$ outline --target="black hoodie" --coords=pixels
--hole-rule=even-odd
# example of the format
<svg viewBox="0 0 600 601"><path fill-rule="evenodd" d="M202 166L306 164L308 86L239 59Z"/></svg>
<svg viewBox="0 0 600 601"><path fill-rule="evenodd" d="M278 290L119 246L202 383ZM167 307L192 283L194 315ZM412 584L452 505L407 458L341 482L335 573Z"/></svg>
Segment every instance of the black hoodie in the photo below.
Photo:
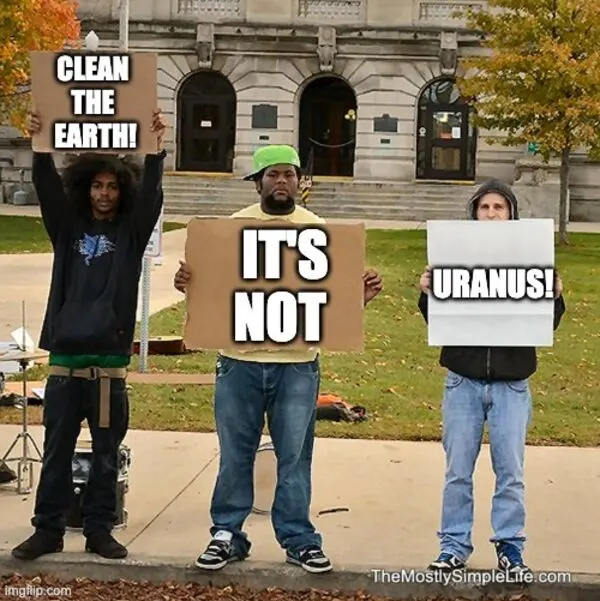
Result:
<svg viewBox="0 0 600 601"><path fill-rule="evenodd" d="M520 380L530 377L537 369L537 362L536 349L532 347L453 347L447 346L442 348L440 356L440 365L460 375L471 378L491 381L502 380ZM491 180L482 185L468 202L467 207L467 214L469 219L476 219L477 202L485 194L496 191L509 201L511 210L511 219L519 219L517 199L510 188L498 180ZM554 329L556 330L566 309L563 295L554 300ZM421 292L418 303L419 308L426 322L428 318L428 297L425 293Z"/></svg>
<svg viewBox="0 0 600 601"><path fill-rule="evenodd" d="M57 355L79 355L130 356L135 328L139 281L144 253L163 206L162 174L165 150L159 154L145 156L143 174L133 205L129 211L119 215L113 220L95 220L89 215L80 214L68 199L50 153L33 153L33 180L40 204L42 218L54 250L54 258L47 307L43 323L39 347Z"/></svg>

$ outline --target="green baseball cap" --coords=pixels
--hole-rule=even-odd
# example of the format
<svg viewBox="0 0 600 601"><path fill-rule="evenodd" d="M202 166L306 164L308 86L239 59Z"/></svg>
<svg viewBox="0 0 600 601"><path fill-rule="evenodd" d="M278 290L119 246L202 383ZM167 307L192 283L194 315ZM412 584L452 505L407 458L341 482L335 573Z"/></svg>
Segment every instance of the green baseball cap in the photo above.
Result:
<svg viewBox="0 0 600 601"><path fill-rule="evenodd" d="M293 147L286 145L268 145L258 148L253 155L253 168L252 172L245 176L243 180L251 180L257 174L267 167L280 164L289 164L299 168L301 167L299 156L297 152Z"/></svg>

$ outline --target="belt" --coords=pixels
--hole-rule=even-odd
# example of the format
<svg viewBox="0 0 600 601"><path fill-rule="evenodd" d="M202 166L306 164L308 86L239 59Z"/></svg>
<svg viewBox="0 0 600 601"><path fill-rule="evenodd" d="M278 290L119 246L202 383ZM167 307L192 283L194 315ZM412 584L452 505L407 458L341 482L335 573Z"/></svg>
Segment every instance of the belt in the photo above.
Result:
<svg viewBox="0 0 600 601"><path fill-rule="evenodd" d="M100 380L99 426L101 428L108 428L110 424L110 384L112 379L125 379L127 375L127 368L107 368L93 367L76 369L60 366L49 366L49 375L81 378L91 380Z"/></svg>

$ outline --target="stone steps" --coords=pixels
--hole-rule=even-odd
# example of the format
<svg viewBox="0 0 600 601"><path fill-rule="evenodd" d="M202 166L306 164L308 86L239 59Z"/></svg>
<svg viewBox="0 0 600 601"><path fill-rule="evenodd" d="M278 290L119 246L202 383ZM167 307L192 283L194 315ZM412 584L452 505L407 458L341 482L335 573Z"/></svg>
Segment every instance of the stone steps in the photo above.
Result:
<svg viewBox="0 0 600 601"><path fill-rule="evenodd" d="M462 219L465 215L464 208L455 208L451 207L446 209L399 206L394 207L386 206L334 205L307 205L310 210L325 218L349 218L378 220L419 221L424 221L428 219ZM246 203L235 205L228 204L214 205L199 203L179 203L166 209L166 214L228 216L235 211L245 207Z"/></svg>
<svg viewBox="0 0 600 601"><path fill-rule="evenodd" d="M394 202L411 202L416 198L420 200L435 202L466 203L470 194L459 195L454 193L437 194L429 191L418 193L418 191L389 193L349 191L327 191L317 190L310 194L309 199L328 200L345 200L371 202L377 201ZM250 199L256 195L253 190L235 191L224 189L174 190L170 188L164 188L166 196L180 200L194 200L230 198L233 194L246 197Z"/></svg>
<svg viewBox="0 0 600 601"><path fill-rule="evenodd" d="M371 183L343 181L335 182L314 182L308 202L308 208L326 218L346 218L394 220L459 219L464 217L466 202L475 189L474 185L423 183L375 182ZM200 215L227 215L259 200L250 183L231 178L210 178L190 176L173 176L166 175L164 179L165 214Z"/></svg>

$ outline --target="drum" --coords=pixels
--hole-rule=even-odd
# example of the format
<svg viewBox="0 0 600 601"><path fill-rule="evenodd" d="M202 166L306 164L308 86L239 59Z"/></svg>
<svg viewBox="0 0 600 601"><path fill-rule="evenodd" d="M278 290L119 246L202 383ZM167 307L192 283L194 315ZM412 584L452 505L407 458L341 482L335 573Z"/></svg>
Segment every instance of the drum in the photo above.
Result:
<svg viewBox="0 0 600 601"><path fill-rule="evenodd" d="M83 530L82 499L88 484L89 474L91 468L93 454L91 441L79 441L72 460L72 472L73 488L70 506L66 516L66 530L79 531ZM117 505L116 509L117 521L114 528L124 528L127 523L127 511L125 507L125 496L129 488L129 471L131 463L131 456L130 449L122 444L119 450L117 487Z"/></svg>
<svg viewBox="0 0 600 601"><path fill-rule="evenodd" d="M257 514L268 515L271 513L271 509L274 499L277 480L277 462L273 444L269 442L263 444L258 448L254 468L254 501L252 511Z"/></svg>

